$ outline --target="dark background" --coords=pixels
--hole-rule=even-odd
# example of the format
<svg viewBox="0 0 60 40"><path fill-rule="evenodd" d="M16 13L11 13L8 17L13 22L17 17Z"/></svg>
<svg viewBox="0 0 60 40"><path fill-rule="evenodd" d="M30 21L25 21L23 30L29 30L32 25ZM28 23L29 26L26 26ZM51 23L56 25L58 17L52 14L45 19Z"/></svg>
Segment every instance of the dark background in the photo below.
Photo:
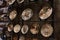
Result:
<svg viewBox="0 0 60 40"><path fill-rule="evenodd" d="M54 32L53 35L51 35L51 37L47 38L38 35L39 40L60 40L60 0L50 0L48 3L53 7L53 14L52 14L52 18L49 18L47 19L47 22L49 22L52 23L53 26L54 26ZM25 8L29 7L32 4L32 5L31 7L35 11L35 15L38 11L36 13L37 7L40 10L39 7L41 7L42 4L47 3L44 0L41 0L41 1L40 0L35 0L34 2L31 2L27 0L24 3L21 4L19 4L15 2L15 3L10 6L9 6L10 8L9 9L10 11L16 8L17 12L18 12L18 14L19 14L19 8L21 9L20 12L22 12ZM15 20L11 21L12 22L14 23L17 24L19 21L17 22L18 19L19 18L19 15L18 18L16 18ZM34 19L34 23L36 20L33 18L27 21L27 23L30 22L30 21L33 22ZM24 21L22 19L20 19L21 21L20 22L22 22L22 24L24 24ZM39 18L37 18L38 22L41 21ZM34 9L33 5L37 5L37 6L35 6L36 8ZM36 35L33 35L34 36L37 37ZM25 34L24 36L26 36ZM30 5L27 4L30 4ZM28 5L28 6L25 5ZM20 8L21 5L21 8ZM15 34L12 34L15 35ZM38 6L40 6L38 7ZM24 8L24 7L26 7ZM46 21L44 20L44 21ZM49 21L49 20L51 20ZM16 34L16 35L18 35ZM3 6L4 7L4 6ZM1 7L0 8L1 8ZM23 8L23 9L22 8ZM11 10L10 9L11 9ZM53 19L52 18L53 18ZM32 20L32 21L31 20ZM20 24L21 24L21 23ZM41 34L40 34L41 35ZM28 36L28 35L27 35ZM5 40L5 39L4 40Z"/></svg>
<svg viewBox="0 0 60 40"><path fill-rule="evenodd" d="M55 5L54 3L55 7L54 5L55 9L55 40L60 40L60 0L54 0Z"/></svg>

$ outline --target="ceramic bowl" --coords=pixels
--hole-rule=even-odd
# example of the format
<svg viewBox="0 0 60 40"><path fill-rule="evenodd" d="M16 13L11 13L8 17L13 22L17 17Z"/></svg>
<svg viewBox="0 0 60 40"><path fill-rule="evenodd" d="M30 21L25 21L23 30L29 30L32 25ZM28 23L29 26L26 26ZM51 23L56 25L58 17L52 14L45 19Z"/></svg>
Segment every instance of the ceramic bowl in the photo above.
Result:
<svg viewBox="0 0 60 40"><path fill-rule="evenodd" d="M9 16L10 20L12 20L17 16L17 12L14 10L10 12Z"/></svg>
<svg viewBox="0 0 60 40"><path fill-rule="evenodd" d="M30 31L32 34L38 34L39 30L39 24L35 23L34 23L31 28Z"/></svg>
<svg viewBox="0 0 60 40"><path fill-rule="evenodd" d="M49 24L44 24L41 29L41 32L42 36L47 37L51 36L53 32L53 27Z"/></svg>
<svg viewBox="0 0 60 40"><path fill-rule="evenodd" d="M10 33L13 29L13 24L9 24L11 25L8 25L8 30Z"/></svg>
<svg viewBox="0 0 60 40"><path fill-rule="evenodd" d="M47 6L45 6L40 10L39 14L39 18L43 20L46 19L51 16L53 9Z"/></svg>
<svg viewBox="0 0 60 40"><path fill-rule="evenodd" d="M25 21L30 19L32 17L33 13L32 9L28 8L26 9L22 12L22 16L21 14L23 20L25 20Z"/></svg>
<svg viewBox="0 0 60 40"><path fill-rule="evenodd" d="M16 24L14 27L14 32L17 33L20 31L21 27L19 24Z"/></svg>
<svg viewBox="0 0 60 40"><path fill-rule="evenodd" d="M22 34L26 34L27 33L29 28L28 29L28 25L23 25L22 29L21 30Z"/></svg>

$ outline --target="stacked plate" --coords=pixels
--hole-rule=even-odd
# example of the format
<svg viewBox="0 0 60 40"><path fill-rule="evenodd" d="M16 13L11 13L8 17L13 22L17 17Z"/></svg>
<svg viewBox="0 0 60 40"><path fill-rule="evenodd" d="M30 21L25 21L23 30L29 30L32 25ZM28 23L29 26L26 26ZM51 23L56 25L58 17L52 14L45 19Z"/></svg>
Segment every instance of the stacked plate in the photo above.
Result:
<svg viewBox="0 0 60 40"><path fill-rule="evenodd" d="M8 21L10 23L11 22L12 24L4 25L7 26L7 29L3 31L5 31L5 34L8 37L12 36L13 40L38 40L38 38L40 37L41 34L43 37L49 37L52 36L54 30L52 24L53 23L52 20L55 21L52 19L53 16L52 17L53 9L52 6L50 6L50 4L48 3L48 0L45 0L44 2L47 2L47 4L46 5L43 5L43 6L38 3L38 0L37 1L36 3L35 0L30 0L30 2L28 0L5 0L4 1L2 0L0 1L0 6L4 4L4 2L6 2L6 6L5 7L0 8L0 12L1 14L0 14L0 18L1 20L7 20L7 18L10 20ZM2 31L4 29L0 28L0 35L2 33ZM45 22L48 22L48 23L44 24ZM25 36L28 36L28 38L25 37ZM25 4L25 2L29 4ZM2 38L0 38L0 40L2 40ZM35 21L35 19L38 19ZM25 22L28 24L25 24ZM10 35L10 33L13 33ZM32 36L31 39L30 36ZM37 36L39 36L37 39ZM49 19L50 17L51 19ZM16 33L17 35L15 35ZM22 37L21 35L23 35ZM36 36L36 38L34 38ZM37 8L37 7L39 7ZM8 17L6 18L6 17ZM48 19L46 20L46 19ZM33 23L33 22L35 22ZM49 23L51 23L49 24ZM6 30L8 30L6 31ZM15 36L13 37L13 36ZM29 2L29 3L28 2ZM48 5L47 5L48 4ZM41 6L42 6L42 7ZM20 19L21 19L21 20ZM32 22L32 23L31 22ZM30 39L29 39L30 38ZM39 40L40 40L40 39Z"/></svg>

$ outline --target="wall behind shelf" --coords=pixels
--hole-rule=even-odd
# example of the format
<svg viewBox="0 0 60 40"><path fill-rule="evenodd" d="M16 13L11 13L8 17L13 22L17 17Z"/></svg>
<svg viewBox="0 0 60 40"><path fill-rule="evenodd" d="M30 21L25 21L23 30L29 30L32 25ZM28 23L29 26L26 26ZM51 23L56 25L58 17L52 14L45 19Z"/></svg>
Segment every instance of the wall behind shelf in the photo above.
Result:
<svg viewBox="0 0 60 40"><path fill-rule="evenodd" d="M60 0L54 0L54 4L55 12L54 10L55 14L55 18L54 16L55 20L55 24L54 22L55 29L54 27L55 31L55 40L60 40Z"/></svg>

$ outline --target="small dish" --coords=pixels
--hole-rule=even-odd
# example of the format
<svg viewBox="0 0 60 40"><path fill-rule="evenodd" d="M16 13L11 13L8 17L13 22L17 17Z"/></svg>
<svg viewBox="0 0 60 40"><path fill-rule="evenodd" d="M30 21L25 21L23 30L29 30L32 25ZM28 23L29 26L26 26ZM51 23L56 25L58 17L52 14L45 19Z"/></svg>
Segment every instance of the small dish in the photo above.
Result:
<svg viewBox="0 0 60 40"><path fill-rule="evenodd" d="M53 27L49 24L44 24L41 29L41 32L42 36L47 37L51 36L53 32Z"/></svg>
<svg viewBox="0 0 60 40"><path fill-rule="evenodd" d="M12 21L17 15L17 12L14 10L10 12L9 17Z"/></svg>
<svg viewBox="0 0 60 40"><path fill-rule="evenodd" d="M24 0L17 0L17 1L19 4L24 2Z"/></svg>
<svg viewBox="0 0 60 40"><path fill-rule="evenodd" d="M40 10L39 15L40 19L44 20L45 19L46 19L51 16L53 9L51 7L45 6Z"/></svg>
<svg viewBox="0 0 60 40"><path fill-rule="evenodd" d="M4 0L6 1L8 5L12 5L15 1L16 0Z"/></svg>
<svg viewBox="0 0 60 40"><path fill-rule="evenodd" d="M14 32L17 33L20 31L21 27L19 24L16 24L14 27Z"/></svg>
<svg viewBox="0 0 60 40"><path fill-rule="evenodd" d="M26 34L27 33L29 28L28 29L28 25L23 25L22 29L21 30L22 34Z"/></svg>
<svg viewBox="0 0 60 40"><path fill-rule="evenodd" d="M8 25L8 30L10 33L13 29L13 24L9 24L11 25Z"/></svg>
<svg viewBox="0 0 60 40"><path fill-rule="evenodd" d="M32 34L38 34L39 30L39 24L35 23L34 23L31 28L30 31Z"/></svg>
<svg viewBox="0 0 60 40"><path fill-rule="evenodd" d="M32 17L33 13L32 9L28 8L26 9L22 12L22 16L21 14L23 20L25 20L25 21L30 19Z"/></svg>

